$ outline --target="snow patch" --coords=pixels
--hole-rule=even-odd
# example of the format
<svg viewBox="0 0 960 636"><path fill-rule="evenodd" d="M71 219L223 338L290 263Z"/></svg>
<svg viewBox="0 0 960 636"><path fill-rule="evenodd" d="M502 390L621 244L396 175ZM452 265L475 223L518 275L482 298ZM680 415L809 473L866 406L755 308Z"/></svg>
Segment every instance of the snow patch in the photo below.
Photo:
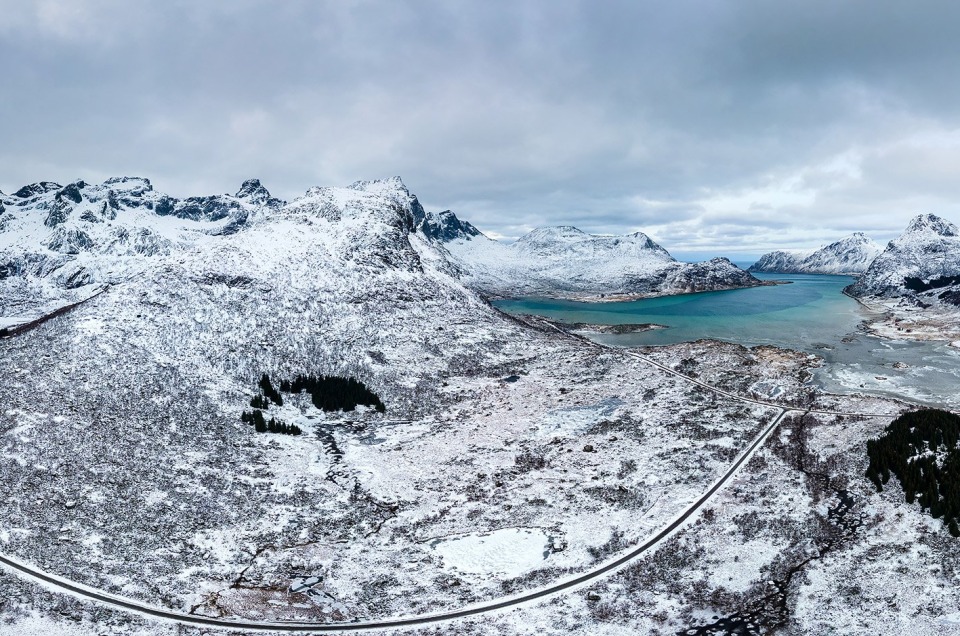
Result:
<svg viewBox="0 0 960 636"><path fill-rule="evenodd" d="M550 538L540 528L506 528L485 533L475 533L452 538L439 539L431 542L430 547L443 558L445 568L473 574L499 574L515 577L540 566L550 553Z"/></svg>

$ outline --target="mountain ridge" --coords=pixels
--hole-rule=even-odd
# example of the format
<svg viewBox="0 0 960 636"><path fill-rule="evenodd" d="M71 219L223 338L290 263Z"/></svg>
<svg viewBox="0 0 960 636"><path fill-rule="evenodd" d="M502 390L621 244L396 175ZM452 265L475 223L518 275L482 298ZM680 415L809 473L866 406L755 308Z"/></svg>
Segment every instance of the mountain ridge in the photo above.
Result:
<svg viewBox="0 0 960 636"><path fill-rule="evenodd" d="M487 295L496 297L543 296L579 299L648 297L756 286L764 284L723 257L693 264L679 262L642 231L623 235L592 235L572 225L551 226L534 229L510 245L488 237L471 225L466 232L459 230L461 221L452 213L445 219L450 230L441 234L453 237L442 240L442 245L460 270L465 283Z"/></svg>
<svg viewBox="0 0 960 636"><path fill-rule="evenodd" d="M794 251L778 250L765 254L747 269L751 272L780 273L839 274L856 275L865 271L876 256L880 254L882 248L862 232L856 232L834 242L812 251Z"/></svg>
<svg viewBox="0 0 960 636"><path fill-rule="evenodd" d="M112 177L97 185L80 180L64 185L49 180L28 184L12 195L0 194L0 300L5 314L18 313L31 317L80 299L84 290L125 281L178 254L197 249L210 249L221 237L255 229L288 217L322 218L335 222L361 214L394 225L398 231L418 233L437 246L443 270L485 294L537 294L573 297L612 295L659 295L748 286L761 283L727 261L717 259L695 267L676 262L669 253L642 232L616 237L591 235L571 226L535 230L510 247L493 240L451 211L427 212L399 177L359 181L345 187L313 187L289 202L273 197L257 178L244 181L236 193L175 198L156 190L145 176ZM404 262L404 247L396 242L391 256L382 251L368 260ZM460 245L480 246L486 252L473 260ZM360 245L363 228L350 225L349 230ZM504 260L508 270L487 267L490 262Z"/></svg>

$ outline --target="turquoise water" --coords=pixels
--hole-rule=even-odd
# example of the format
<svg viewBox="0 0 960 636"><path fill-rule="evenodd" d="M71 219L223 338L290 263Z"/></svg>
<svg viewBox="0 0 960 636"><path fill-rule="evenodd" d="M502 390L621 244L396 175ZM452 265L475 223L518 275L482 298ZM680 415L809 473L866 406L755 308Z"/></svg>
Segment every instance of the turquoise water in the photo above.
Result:
<svg viewBox="0 0 960 636"><path fill-rule="evenodd" d="M749 345L769 344L805 350L832 341L837 333L852 333L866 316L857 302L841 293L843 288L853 282L853 278L844 276L784 275L759 274L758 278L769 280L790 280L790 284L716 292L708 292L622 302L594 303L532 298L494 301L494 305L508 313L540 315L563 322L579 322L608 325L653 323L670 327L640 333L597 337L624 346L661 345L707 338L717 339Z"/></svg>
<svg viewBox="0 0 960 636"><path fill-rule="evenodd" d="M829 391L845 393L860 392L891 396L938 406L960 408L960 350L942 343L882 339L865 335L858 327L870 314L841 290L854 280L844 276L758 274L757 278L791 282L780 285L621 302L592 303L532 298L494 301L494 305L507 313L539 315L562 322L579 322L609 325L655 323L668 328L630 334L605 334L593 336L595 340L609 345L630 347L671 344L705 338L722 340L750 346L765 344L814 353L826 361L816 376L816 382Z"/></svg>

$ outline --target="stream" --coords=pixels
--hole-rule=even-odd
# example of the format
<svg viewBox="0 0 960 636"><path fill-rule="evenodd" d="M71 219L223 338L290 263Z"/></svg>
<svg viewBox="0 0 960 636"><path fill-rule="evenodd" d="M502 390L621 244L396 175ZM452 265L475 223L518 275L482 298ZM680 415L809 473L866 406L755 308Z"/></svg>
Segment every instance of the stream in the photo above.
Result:
<svg viewBox="0 0 960 636"><path fill-rule="evenodd" d="M796 430L799 443L797 450L798 470L812 480L820 480L827 491L832 489L836 503L828 508L827 518L830 528L828 532L814 541L815 551L806 558L789 568L780 579L767 581L763 596L750 602L743 610L724 617L715 618L711 623L695 625L677 632L678 636L704 636L741 635L758 636L772 633L787 623L790 613L787 600L787 595L795 575L801 572L811 563L822 558L853 538L864 521L863 515L851 514L857 501L846 489L833 487L829 474L809 469L806 465L808 457L804 436L805 422L801 420Z"/></svg>

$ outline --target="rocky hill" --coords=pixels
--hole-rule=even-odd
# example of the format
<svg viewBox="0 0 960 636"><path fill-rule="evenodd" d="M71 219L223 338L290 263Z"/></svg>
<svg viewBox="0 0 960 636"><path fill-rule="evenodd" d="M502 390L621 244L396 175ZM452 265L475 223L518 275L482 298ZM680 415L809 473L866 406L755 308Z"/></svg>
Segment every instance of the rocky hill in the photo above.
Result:
<svg viewBox="0 0 960 636"><path fill-rule="evenodd" d="M776 251L764 255L754 264L747 269L751 272L782 273L836 274L859 274L865 271L881 251L881 247L860 231L812 252L798 252Z"/></svg>

